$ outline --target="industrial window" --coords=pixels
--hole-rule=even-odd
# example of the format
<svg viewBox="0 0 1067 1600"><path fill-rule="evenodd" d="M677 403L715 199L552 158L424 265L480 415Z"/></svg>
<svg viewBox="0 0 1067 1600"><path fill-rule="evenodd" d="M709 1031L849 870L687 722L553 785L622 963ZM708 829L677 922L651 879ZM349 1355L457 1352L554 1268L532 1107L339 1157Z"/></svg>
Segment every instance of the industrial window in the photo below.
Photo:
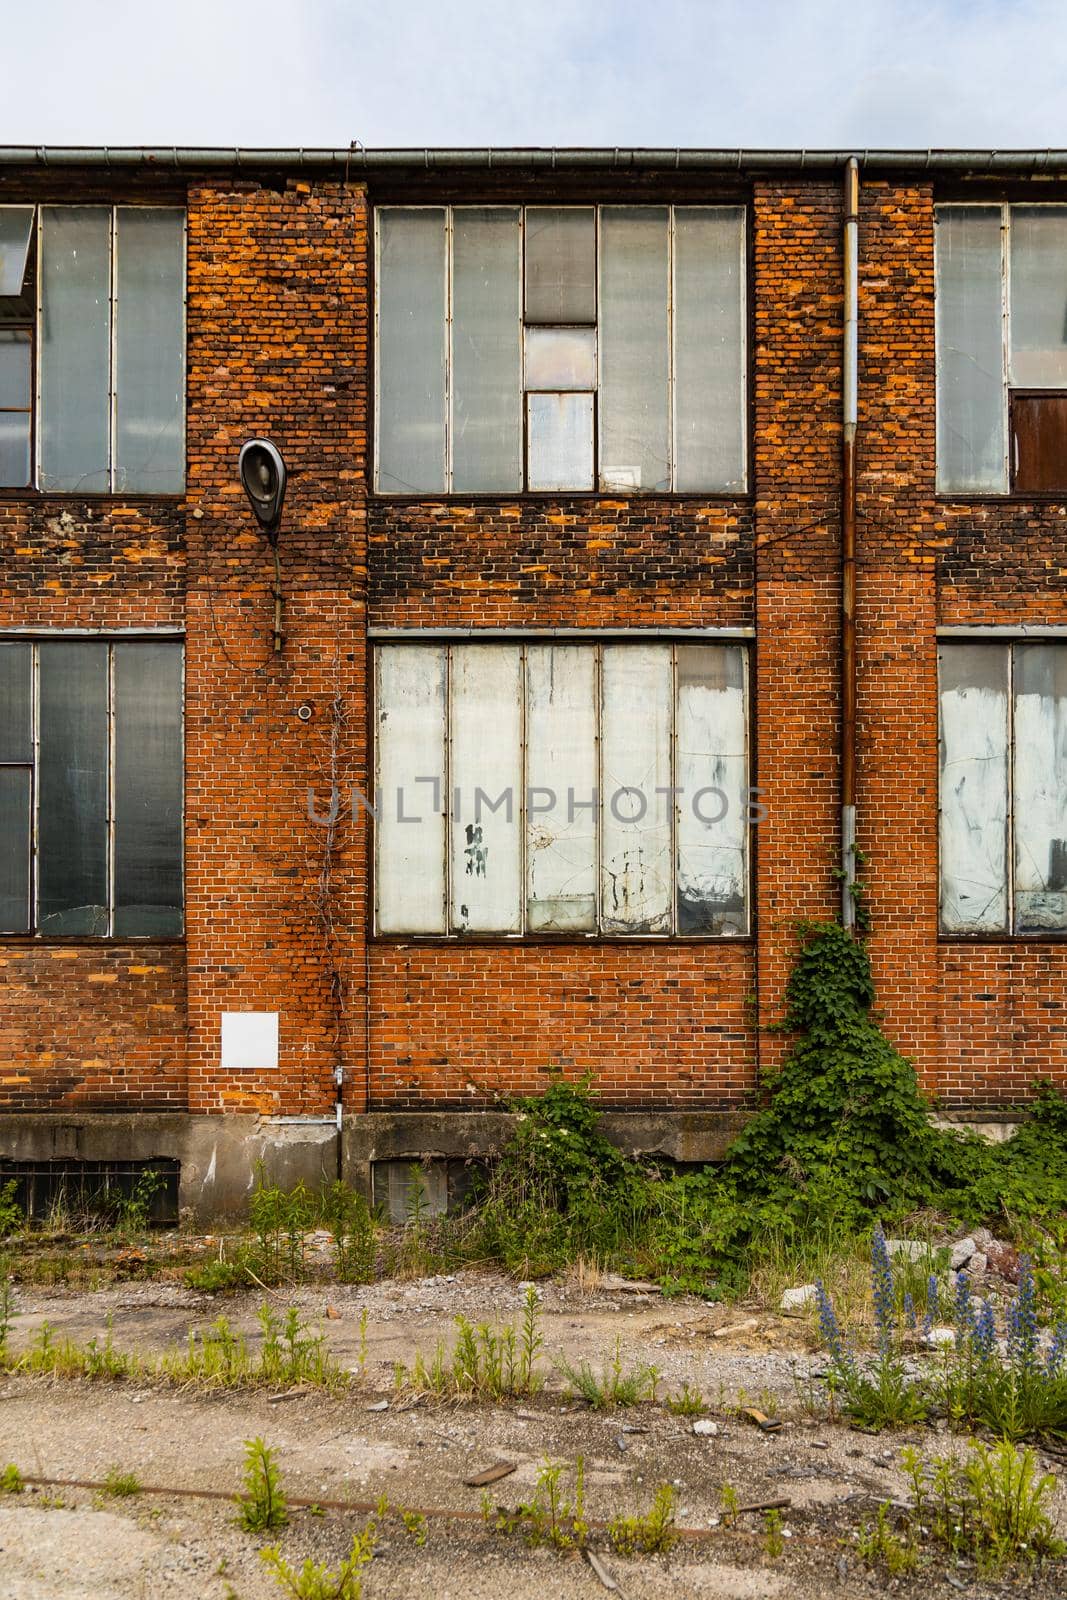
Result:
<svg viewBox="0 0 1067 1600"><path fill-rule="evenodd" d="M1034 934L1067 931L1067 645L1033 642L1008 644L968 642L943 646L939 652L941 721L940 830L941 922L944 932Z"/></svg>
<svg viewBox="0 0 1067 1600"><path fill-rule="evenodd" d="M182 646L176 641L106 641L56 637L38 641L0 640L0 932L63 936L171 936L182 932Z"/></svg>
<svg viewBox="0 0 1067 1600"><path fill-rule="evenodd" d="M1067 205L946 205L937 208L937 430L938 486L941 491L1067 494L1067 229Z"/></svg>
<svg viewBox="0 0 1067 1600"><path fill-rule="evenodd" d="M558 491L740 491L745 487L744 210L739 207L603 206L382 207L377 213L377 374L376 487L386 493Z"/></svg>
<svg viewBox="0 0 1067 1600"><path fill-rule="evenodd" d="M526 934L712 936L746 934L748 927L747 661L743 646L718 643L569 643L530 641L523 643L397 643L376 649L376 928L379 933L522 935Z"/></svg>
<svg viewBox="0 0 1067 1600"><path fill-rule="evenodd" d="M185 307L185 217L182 209L157 207L51 206L1 206L0 211L0 487L26 488L33 480L34 373L36 368L36 484L50 492L178 493L184 487ZM33 252L36 233L37 293L33 290Z"/></svg>

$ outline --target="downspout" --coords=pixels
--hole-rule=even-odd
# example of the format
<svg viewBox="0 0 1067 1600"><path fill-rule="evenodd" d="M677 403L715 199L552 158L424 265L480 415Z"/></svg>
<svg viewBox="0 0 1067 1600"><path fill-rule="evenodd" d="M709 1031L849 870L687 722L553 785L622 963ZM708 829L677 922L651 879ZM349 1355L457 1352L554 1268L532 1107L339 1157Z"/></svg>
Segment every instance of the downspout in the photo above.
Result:
<svg viewBox="0 0 1067 1600"><path fill-rule="evenodd" d="M850 931L855 928L856 834L856 439L858 420L858 222L859 166L855 155L846 164L844 179L844 309L841 522L842 531L841 762L840 871L842 895L841 910L843 926Z"/></svg>

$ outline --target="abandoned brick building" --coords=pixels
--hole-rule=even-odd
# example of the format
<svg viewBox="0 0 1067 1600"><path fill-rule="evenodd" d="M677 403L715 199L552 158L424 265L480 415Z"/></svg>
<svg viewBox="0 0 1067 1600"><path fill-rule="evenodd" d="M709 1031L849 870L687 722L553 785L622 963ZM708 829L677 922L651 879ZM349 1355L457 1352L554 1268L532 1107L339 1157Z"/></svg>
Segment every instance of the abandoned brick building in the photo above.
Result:
<svg viewBox="0 0 1067 1600"><path fill-rule="evenodd" d="M0 163L0 1169L37 1181L82 1168L121 1177L157 1160L202 1214L239 1202L259 1160L280 1177L341 1172L387 1196L409 1157L455 1162L499 1140L507 1097L589 1070L619 1139L689 1161L716 1154L784 1046L775 1032L799 921L847 911L858 841L873 920L871 947L884 1025L947 1114L1002 1119L1040 1077L1067 1078L1067 154L807 152L6 150ZM251 514L237 471L241 446L270 439L288 466L288 492L274 545Z"/></svg>

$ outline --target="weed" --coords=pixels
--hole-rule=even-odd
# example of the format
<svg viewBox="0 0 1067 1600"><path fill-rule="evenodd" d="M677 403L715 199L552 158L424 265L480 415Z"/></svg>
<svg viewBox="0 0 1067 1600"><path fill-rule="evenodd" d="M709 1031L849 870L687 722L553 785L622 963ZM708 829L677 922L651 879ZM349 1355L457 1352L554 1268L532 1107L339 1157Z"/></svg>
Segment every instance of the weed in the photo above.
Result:
<svg viewBox="0 0 1067 1600"><path fill-rule="evenodd" d="M288 1523L288 1513L275 1458L275 1452L258 1437L245 1443L246 1467L244 1481L244 1492L237 1500L239 1525L247 1532L256 1533L281 1528Z"/></svg>
<svg viewBox="0 0 1067 1600"><path fill-rule="evenodd" d="M368 1353L367 1331L368 1327L368 1307L362 1307L360 1314L358 1328L357 1367L357 1374L361 1381L365 1378Z"/></svg>
<svg viewBox="0 0 1067 1600"><path fill-rule="evenodd" d="M912 1524L908 1522L906 1535L902 1537L890 1527L892 1507L884 1502L879 1508L874 1523L862 1523L857 1536L857 1553L866 1564L873 1567L883 1566L891 1578L900 1577L915 1569L919 1561L919 1550Z"/></svg>
<svg viewBox="0 0 1067 1600"><path fill-rule="evenodd" d="M410 1370L399 1364L393 1369L397 1388L406 1387L441 1398L478 1396L500 1399L534 1394L544 1385L538 1362L543 1343L538 1324L538 1296L532 1286L526 1292L520 1325L495 1328L488 1324L473 1325L462 1314L455 1319L457 1338L449 1356L439 1343L428 1364L419 1351Z"/></svg>
<svg viewBox="0 0 1067 1600"><path fill-rule="evenodd" d="M372 1560L377 1526L372 1520L362 1531L354 1535L350 1555L342 1561L337 1569L331 1570L326 1564L313 1562L309 1557L298 1570L285 1560L276 1546L268 1547L261 1552L261 1558L281 1588L295 1600L360 1600L363 1593L362 1570Z"/></svg>
<svg viewBox="0 0 1067 1600"><path fill-rule="evenodd" d="M140 1172L129 1195L119 1195L115 1203L117 1214L117 1223L120 1233L129 1236L144 1233L148 1227L152 1203L157 1193L165 1184L164 1175L157 1169L148 1167Z"/></svg>
<svg viewBox="0 0 1067 1600"><path fill-rule="evenodd" d="M620 1341L617 1337L612 1360L597 1372L584 1359L577 1366L564 1362L558 1363L558 1370L567 1378L571 1395L585 1400L594 1410L610 1410L620 1406L632 1406L646 1399L655 1403L659 1372L655 1366L643 1366L625 1371L622 1366Z"/></svg>
<svg viewBox="0 0 1067 1600"><path fill-rule="evenodd" d="M0 1239L15 1233L21 1229L25 1221L24 1213L16 1198L18 1187L18 1179L10 1179L0 1185Z"/></svg>
<svg viewBox="0 0 1067 1600"><path fill-rule="evenodd" d="M420 1548L425 1546L427 1538L427 1525L425 1516L417 1511L400 1509L399 1514L404 1527L411 1536L416 1546Z"/></svg>
<svg viewBox="0 0 1067 1600"><path fill-rule="evenodd" d="M230 1261L220 1258L188 1269L184 1275L185 1282L190 1288L207 1293L214 1293L239 1287L249 1282L249 1275L243 1259L239 1254L237 1259Z"/></svg>
<svg viewBox="0 0 1067 1600"><path fill-rule="evenodd" d="M23 1492L24 1484L22 1473L14 1463L9 1463L0 1470L0 1494L18 1494Z"/></svg>
<svg viewBox="0 0 1067 1600"><path fill-rule="evenodd" d="M763 1512L764 1538L764 1546L767 1556L771 1559L778 1559L784 1551L784 1533L781 1512L775 1508L769 1508Z"/></svg>
<svg viewBox="0 0 1067 1600"><path fill-rule="evenodd" d="M305 1236L315 1221L315 1198L301 1181L289 1191L265 1181L264 1169L260 1165L249 1207L249 1222L256 1241L252 1256L252 1264L257 1275L264 1283L275 1283L284 1279L293 1282L302 1281L305 1276Z"/></svg>
<svg viewBox="0 0 1067 1600"><path fill-rule="evenodd" d="M672 1485L662 1483L655 1491L651 1507L646 1514L628 1518L618 1516L609 1525L608 1533L613 1548L620 1556L665 1553L672 1547L678 1537L675 1526L676 1492Z"/></svg>
<svg viewBox="0 0 1067 1600"><path fill-rule="evenodd" d="M0 1257L0 1360L4 1354L14 1314L14 1296L7 1269L8 1265L6 1259Z"/></svg>
<svg viewBox="0 0 1067 1600"><path fill-rule="evenodd" d="M265 1302L258 1315L263 1337L260 1361L260 1375L266 1382L279 1385L307 1383L326 1388L340 1386L344 1376L330 1355L322 1330L312 1333L301 1320L298 1310L292 1306L287 1309L284 1319L279 1318Z"/></svg>
<svg viewBox="0 0 1067 1600"><path fill-rule="evenodd" d="M376 1236L372 1217L366 1201L341 1180L337 1180L323 1193L321 1205L323 1223L330 1230L334 1245L334 1271L339 1281L358 1284L368 1283L373 1280L376 1258Z"/></svg>
<svg viewBox="0 0 1067 1600"><path fill-rule="evenodd" d="M738 1493L735 1487L726 1480L720 1485L720 1496L723 1517L731 1523L735 1521L740 1509L740 1501Z"/></svg>
<svg viewBox="0 0 1067 1600"><path fill-rule="evenodd" d="M538 1471L533 1497L510 1513L502 1509L494 1513L487 1495L483 1497L483 1516L498 1532L509 1533L521 1531L528 1546L532 1548L545 1544L560 1552L584 1548L588 1537L588 1524L585 1511L585 1458L579 1454L576 1463L573 1502L563 1488L563 1465L546 1461Z"/></svg>
<svg viewBox="0 0 1067 1600"><path fill-rule="evenodd" d="M104 1481L104 1492L108 1495L115 1498L126 1498L135 1496L141 1493L141 1483L134 1472L122 1471L116 1464L107 1470Z"/></svg>
<svg viewBox="0 0 1067 1600"><path fill-rule="evenodd" d="M685 1417L699 1417L707 1408L705 1398L699 1389L691 1389L686 1380L677 1395L667 1396L664 1402L666 1409L673 1415Z"/></svg>

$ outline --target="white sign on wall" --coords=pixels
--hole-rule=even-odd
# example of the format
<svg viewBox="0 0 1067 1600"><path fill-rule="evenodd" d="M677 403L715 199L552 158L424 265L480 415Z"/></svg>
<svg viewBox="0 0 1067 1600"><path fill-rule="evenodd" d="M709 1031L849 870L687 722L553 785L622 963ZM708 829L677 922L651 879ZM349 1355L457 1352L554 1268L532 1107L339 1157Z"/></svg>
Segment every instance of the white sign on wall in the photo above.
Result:
<svg viewBox="0 0 1067 1600"><path fill-rule="evenodd" d="M242 1012L238 1013L221 1013L221 1070L245 1070L270 1071L277 1068L279 1055L279 1013Z"/></svg>

